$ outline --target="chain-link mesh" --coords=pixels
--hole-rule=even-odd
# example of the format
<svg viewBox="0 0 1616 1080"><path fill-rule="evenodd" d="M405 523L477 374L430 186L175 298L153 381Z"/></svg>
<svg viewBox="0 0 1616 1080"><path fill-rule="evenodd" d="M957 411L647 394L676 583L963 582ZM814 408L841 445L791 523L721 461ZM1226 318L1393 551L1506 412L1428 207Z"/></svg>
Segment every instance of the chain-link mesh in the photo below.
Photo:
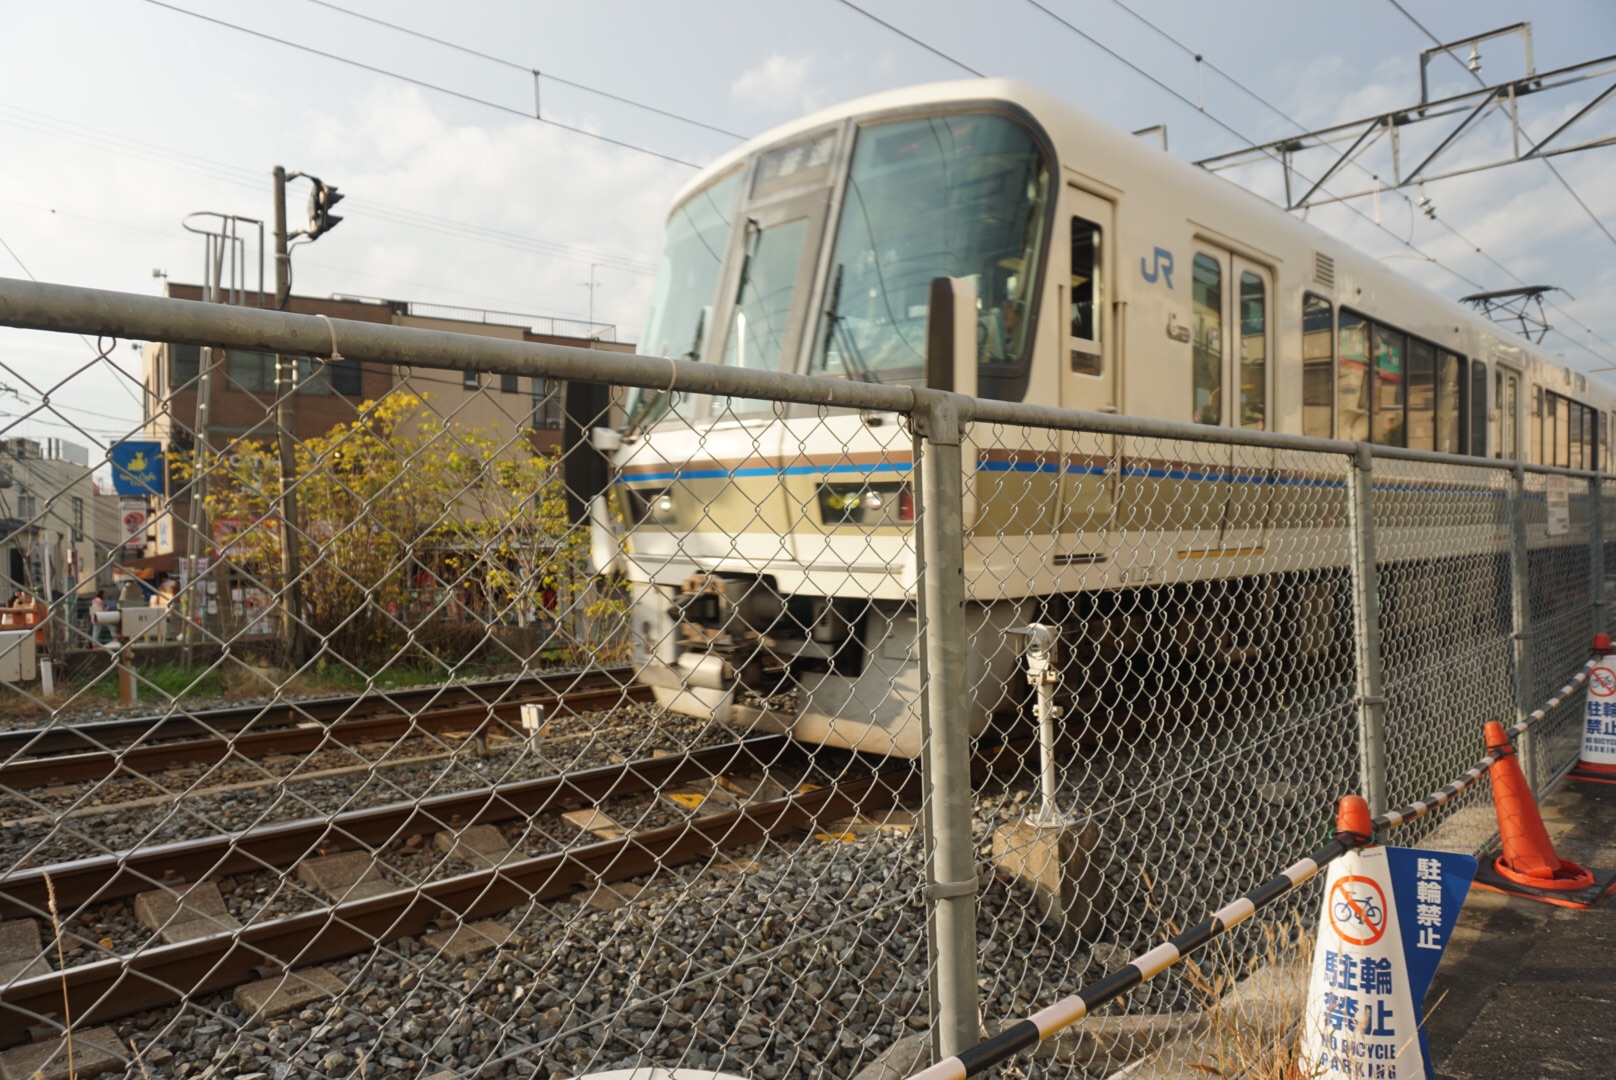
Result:
<svg viewBox="0 0 1616 1080"><path fill-rule="evenodd" d="M798 387L793 402L691 392L629 391L506 373L396 367L364 356L278 365L264 352L147 345L144 422L117 437L77 430L87 453L6 433L4 569L18 594L0 617L0 989L6 1046L51 1058L104 1046L127 1075L572 1077L636 1065L772 1078L902 1074L932 1037L946 950L927 913L970 898L979 1018L988 1032L1113 970L1315 847L1330 834L1332 801L1376 771L1392 804L1424 795L1476 761L1482 721L1516 716L1516 640L1529 642L1530 698L1554 690L1585 657L1593 621L1587 481L1570 479L1569 531L1551 530L1542 475L1515 501L1511 473L1477 464L1376 461L1358 481L1346 449L1222 443L981 421L966 427L956 476L923 490L918 457L942 438L924 416L833 407ZM1258 987L1291 999L1318 894L1305 887L1006 1074L1098 1077L1157 1049L1186 1064L1223 1068L1231 1039L1271 1043L1285 1033ZM1475 848L1493 833L1485 783L1397 839ZM1580 702L1567 702L1533 733L1540 781L1575 758ZM937 787L936 724L964 724L971 784ZM1527 515L1526 626L1516 626L1513 512ZM925 610L939 575L954 574L966 592L959 611ZM127 505L99 489L116 461L119 481L152 485ZM950 882L938 870L958 840L977 871ZM1368 648L1378 649L1384 711L1362 682ZM969 836L949 838L938 819L969 802ZM1365 532L1378 549L1372 582L1354 570ZM960 700L927 698L946 661ZM86 371L114 367L109 340Z"/></svg>

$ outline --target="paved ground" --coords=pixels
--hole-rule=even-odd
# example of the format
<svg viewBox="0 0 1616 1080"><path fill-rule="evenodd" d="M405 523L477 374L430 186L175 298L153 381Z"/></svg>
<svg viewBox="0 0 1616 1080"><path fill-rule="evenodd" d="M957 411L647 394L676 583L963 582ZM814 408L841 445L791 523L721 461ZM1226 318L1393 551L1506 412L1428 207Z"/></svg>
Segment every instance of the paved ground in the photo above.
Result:
<svg viewBox="0 0 1616 1080"><path fill-rule="evenodd" d="M1575 911L1474 889L1465 905L1451 944L1427 998L1428 1028L1433 1059L1440 1074L1453 1080L1537 1080L1585 1077L1616 1077L1616 895L1594 911ZM1559 855L1591 867L1616 868L1616 785L1566 782L1542 802L1544 818Z"/></svg>

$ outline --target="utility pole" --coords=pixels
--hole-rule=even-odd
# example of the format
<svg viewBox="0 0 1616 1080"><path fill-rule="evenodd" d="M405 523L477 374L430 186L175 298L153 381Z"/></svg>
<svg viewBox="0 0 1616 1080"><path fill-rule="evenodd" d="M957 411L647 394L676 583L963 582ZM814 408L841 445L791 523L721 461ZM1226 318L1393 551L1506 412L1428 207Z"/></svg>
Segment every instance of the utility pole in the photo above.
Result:
<svg viewBox="0 0 1616 1080"><path fill-rule="evenodd" d="M294 485L296 474L294 424L295 410L296 358L277 354L275 364L276 422L280 479L278 515L280 521L282 588L279 605L281 638L289 666L295 668L303 659L303 612L300 576L299 530ZM286 169L278 164L274 171L275 310L285 310L289 299L290 285L290 263L286 214Z"/></svg>

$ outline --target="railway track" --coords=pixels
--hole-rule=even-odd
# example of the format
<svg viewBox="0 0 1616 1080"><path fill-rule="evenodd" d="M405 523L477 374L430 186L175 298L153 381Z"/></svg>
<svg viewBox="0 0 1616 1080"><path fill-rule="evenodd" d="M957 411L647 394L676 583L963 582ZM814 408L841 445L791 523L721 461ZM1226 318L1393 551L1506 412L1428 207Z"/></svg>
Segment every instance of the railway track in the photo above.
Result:
<svg viewBox="0 0 1616 1080"><path fill-rule="evenodd" d="M19 791L38 787L99 781L114 776L147 777L181 765L212 765L231 759L246 761L453 731L468 732L472 738L486 739L493 729L520 735L519 715L522 704L539 703L549 710L593 708L622 701L646 700L650 691L629 684L629 668L421 691L402 699L389 693L374 700L388 711L376 716L367 706L372 698L336 698L81 725L74 728L47 727L0 733L0 789ZM479 696L482 689L500 691L501 697L492 703Z"/></svg>
<svg viewBox="0 0 1616 1080"><path fill-rule="evenodd" d="M919 777L907 760L856 777L831 779L771 798L761 796L715 812L698 811L683 820L533 856L504 858L495 865L359 898L169 944L148 943L135 952L19 979L0 988L0 1049L26 1041L28 1024L66 1009L78 1025L99 1023L278 974L342 958L440 926L453 927L533 903L559 899L862 813L871 813L912 797ZM344 851L366 853L378 863L386 846L412 836L531 818L600 805L604 800L734 776L756 776L806 758L804 750L781 735L761 735L680 755L647 758L566 774L44 867L0 877L0 917L47 920L53 889L57 910L121 899L167 885L174 892L197 880L263 870L286 873L307 859Z"/></svg>

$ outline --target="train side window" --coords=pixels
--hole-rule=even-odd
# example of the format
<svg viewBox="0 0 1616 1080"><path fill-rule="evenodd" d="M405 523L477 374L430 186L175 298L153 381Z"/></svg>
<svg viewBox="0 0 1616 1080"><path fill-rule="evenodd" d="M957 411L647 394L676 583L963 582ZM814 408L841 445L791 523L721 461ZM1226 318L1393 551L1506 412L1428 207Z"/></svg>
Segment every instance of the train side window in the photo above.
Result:
<svg viewBox="0 0 1616 1080"><path fill-rule="evenodd" d="M1239 358L1239 424L1243 429L1266 430L1267 351L1266 346L1266 291L1262 278L1252 272L1243 272L1240 276L1239 326L1240 339Z"/></svg>
<svg viewBox="0 0 1616 1080"><path fill-rule="evenodd" d="M1530 460L1541 464L1545 459L1543 451L1543 392L1541 386L1533 386L1529 426L1529 440Z"/></svg>
<svg viewBox="0 0 1616 1080"><path fill-rule="evenodd" d="M1192 369L1193 408L1195 423L1222 424L1222 332L1223 306L1221 266L1217 260L1206 254L1196 254L1193 263L1193 324Z"/></svg>
<svg viewBox="0 0 1616 1080"><path fill-rule="evenodd" d="M1074 373L1093 376L1100 376L1103 370L1102 331L1103 295L1100 258L1102 239L1100 226L1075 215L1071 220L1070 254L1069 345L1070 368Z"/></svg>
<svg viewBox="0 0 1616 1080"><path fill-rule="evenodd" d="M1339 319L1338 342L1338 384L1339 438L1349 441L1366 441L1369 436L1370 405L1369 358L1369 324L1360 316L1343 311Z"/></svg>
<svg viewBox="0 0 1616 1080"><path fill-rule="evenodd" d="M1565 398L1553 394L1555 422L1555 454L1552 464L1559 467L1568 467L1570 459L1569 420L1570 402Z"/></svg>
<svg viewBox="0 0 1616 1080"><path fill-rule="evenodd" d="M1570 416L1569 455L1566 467L1577 469L1583 468L1583 407L1574 403L1570 403Z"/></svg>
<svg viewBox="0 0 1616 1080"><path fill-rule="evenodd" d="M1470 441L1468 451L1473 456L1487 457L1487 375L1486 364L1479 360L1471 360L1470 365L1471 372L1470 405L1468 412Z"/></svg>
<svg viewBox="0 0 1616 1080"><path fill-rule="evenodd" d="M1333 347L1334 339L1333 312L1331 304L1323 298L1309 294L1304 296L1302 349L1303 365L1302 395L1303 399L1302 433L1307 436L1329 438L1333 436L1334 381L1332 372L1334 357Z"/></svg>
<svg viewBox="0 0 1616 1080"><path fill-rule="evenodd" d="M1441 351L1438 355L1438 367L1436 381L1436 450L1448 453L1461 453L1460 425L1461 411L1460 380L1461 360L1455 354Z"/></svg>
<svg viewBox="0 0 1616 1080"><path fill-rule="evenodd" d="M1404 335L1375 325L1373 329L1374 367L1374 399L1373 441L1379 444L1397 446L1406 446L1406 419L1405 415L1406 385L1404 374L1406 343Z"/></svg>
<svg viewBox="0 0 1616 1080"><path fill-rule="evenodd" d="M1496 424L1497 438L1494 456L1503 459L1515 460L1520 457L1517 436L1518 375L1501 371L1495 375L1495 399L1497 403L1497 420Z"/></svg>
<svg viewBox="0 0 1616 1080"><path fill-rule="evenodd" d="M1429 344L1418 340L1411 340L1408 347L1407 392L1407 445L1413 449L1435 450L1436 388L1436 349Z"/></svg>

